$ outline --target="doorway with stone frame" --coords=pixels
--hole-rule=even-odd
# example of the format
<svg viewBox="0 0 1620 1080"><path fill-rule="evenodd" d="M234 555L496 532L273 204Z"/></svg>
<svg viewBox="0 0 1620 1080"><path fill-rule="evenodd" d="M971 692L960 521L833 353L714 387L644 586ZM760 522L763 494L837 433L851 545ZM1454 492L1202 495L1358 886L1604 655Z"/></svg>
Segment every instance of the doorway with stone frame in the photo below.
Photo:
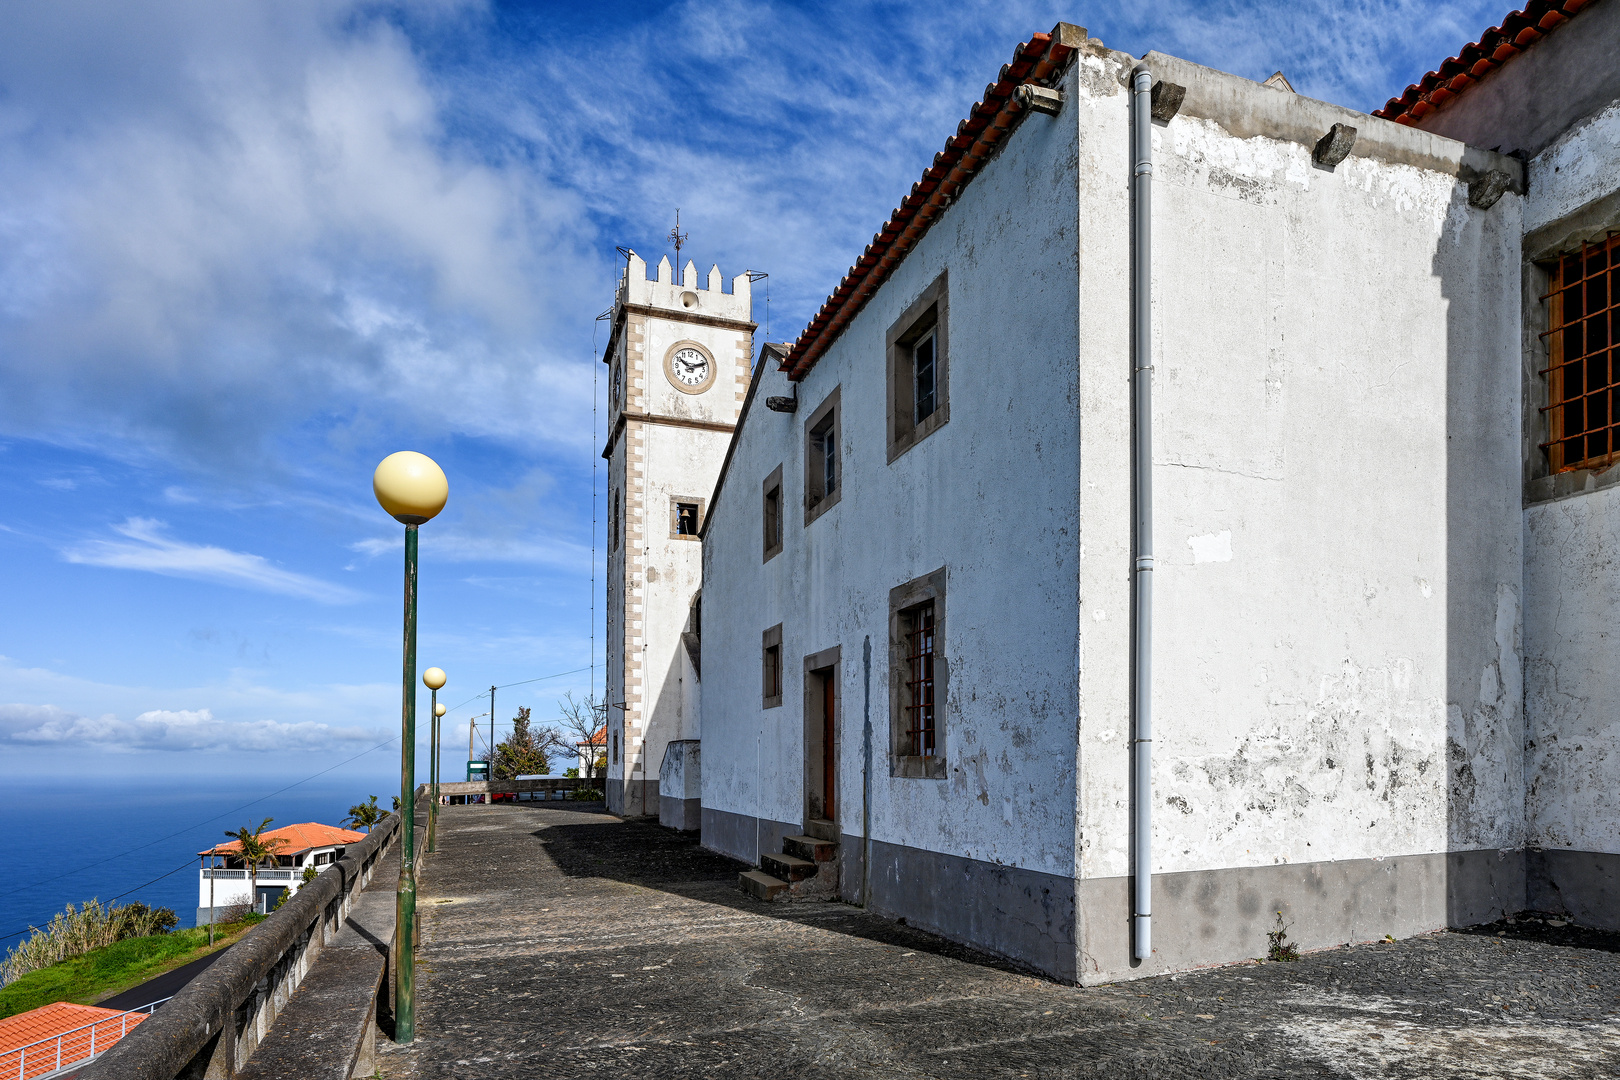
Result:
<svg viewBox="0 0 1620 1080"><path fill-rule="evenodd" d="M836 647L806 657L804 668L804 835L830 841L838 840L838 817L840 800L837 782L841 695L838 690L840 650Z"/></svg>

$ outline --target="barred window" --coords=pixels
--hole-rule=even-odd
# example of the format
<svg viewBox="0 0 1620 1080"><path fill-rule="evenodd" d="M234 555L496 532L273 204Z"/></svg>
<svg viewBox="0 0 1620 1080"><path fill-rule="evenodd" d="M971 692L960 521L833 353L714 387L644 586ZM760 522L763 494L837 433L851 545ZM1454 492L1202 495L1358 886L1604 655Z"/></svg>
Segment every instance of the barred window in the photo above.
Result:
<svg viewBox="0 0 1620 1080"><path fill-rule="evenodd" d="M906 648L905 703L906 742L903 751L907 756L930 757L935 754L935 634L934 603L930 601L901 614Z"/></svg>
<svg viewBox="0 0 1620 1080"><path fill-rule="evenodd" d="M1552 472L1606 468L1620 458L1620 338L1620 232L1563 257L1551 267L1550 291L1542 298L1547 302L1549 329L1542 335L1548 342L1548 403L1543 409L1548 419L1548 440L1544 445Z"/></svg>

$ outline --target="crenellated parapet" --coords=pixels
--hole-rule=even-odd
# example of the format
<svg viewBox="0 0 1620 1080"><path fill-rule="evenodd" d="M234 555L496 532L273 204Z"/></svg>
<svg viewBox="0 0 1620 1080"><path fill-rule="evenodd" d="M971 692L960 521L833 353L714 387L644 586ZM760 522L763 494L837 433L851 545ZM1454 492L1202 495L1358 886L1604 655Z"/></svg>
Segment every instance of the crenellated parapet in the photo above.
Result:
<svg viewBox="0 0 1620 1080"><path fill-rule="evenodd" d="M747 272L732 278L730 293L724 291L724 279L716 264L708 273L706 284L700 286L697 268L693 261L688 260L682 272L680 282L675 280L672 266L667 256L660 258L655 277L648 277L646 261L631 251L622 275L616 299L619 304L649 307L739 321L749 321L751 316L751 284Z"/></svg>

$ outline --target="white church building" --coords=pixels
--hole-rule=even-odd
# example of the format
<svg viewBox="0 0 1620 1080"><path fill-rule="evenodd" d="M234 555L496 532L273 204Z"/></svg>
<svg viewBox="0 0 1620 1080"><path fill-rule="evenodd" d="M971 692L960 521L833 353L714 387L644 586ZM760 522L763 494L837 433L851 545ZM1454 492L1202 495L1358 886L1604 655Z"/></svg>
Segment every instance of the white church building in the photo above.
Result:
<svg viewBox="0 0 1620 1080"><path fill-rule="evenodd" d="M1303 948L1480 923L1529 908L1620 928L1620 676L1611 636L1620 578L1620 0L1537 0L1373 116L1156 53L1135 59L1064 23L1023 43L794 344L764 347L752 377L747 279L647 277L632 257L614 311L613 529L610 581L610 806L700 831L704 845L759 866L741 884L757 896L835 895L1068 981L1099 982L1263 955L1279 914ZM681 523L693 503L701 544Z"/></svg>

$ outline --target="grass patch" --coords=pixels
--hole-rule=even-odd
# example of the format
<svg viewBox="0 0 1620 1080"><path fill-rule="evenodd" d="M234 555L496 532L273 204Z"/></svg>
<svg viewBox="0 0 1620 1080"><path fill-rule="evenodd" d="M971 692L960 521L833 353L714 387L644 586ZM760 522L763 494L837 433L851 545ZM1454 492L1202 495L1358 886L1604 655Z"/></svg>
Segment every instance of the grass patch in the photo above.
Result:
<svg viewBox="0 0 1620 1080"><path fill-rule="evenodd" d="M21 976L0 990L0 1019L57 1001L91 1004L210 953L207 927L177 930L166 934L129 938ZM214 951L231 943L264 917L258 916L237 923L217 925Z"/></svg>

